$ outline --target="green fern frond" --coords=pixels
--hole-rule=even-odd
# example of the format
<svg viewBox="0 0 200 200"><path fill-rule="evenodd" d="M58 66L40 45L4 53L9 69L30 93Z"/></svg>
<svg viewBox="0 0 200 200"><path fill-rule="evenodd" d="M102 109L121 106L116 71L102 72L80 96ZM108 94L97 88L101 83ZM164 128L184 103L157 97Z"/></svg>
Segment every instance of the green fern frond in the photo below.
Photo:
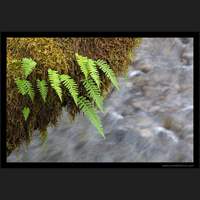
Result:
<svg viewBox="0 0 200 200"><path fill-rule="evenodd" d="M86 79L88 79L89 74L93 79L97 85L99 88L100 86L100 80L98 71L96 66L96 62L94 60L90 59L89 59L86 57L80 55L76 53L76 59L79 65L81 70L85 76Z"/></svg>
<svg viewBox="0 0 200 200"><path fill-rule="evenodd" d="M97 66L99 66L99 67L105 74L110 80L117 89L119 90L119 86L117 80L113 71L110 67L104 60L98 59L96 62Z"/></svg>
<svg viewBox="0 0 200 200"><path fill-rule="evenodd" d="M48 69L48 75L51 86L55 91L56 93L59 97L62 103L62 90L60 86L61 84L59 77L59 76L58 72L54 70Z"/></svg>
<svg viewBox="0 0 200 200"><path fill-rule="evenodd" d="M24 95L28 94L32 101L33 101L35 93L34 95L34 91L31 83L27 80L22 80L18 79L14 82L16 82L17 88L20 94L21 93L23 95Z"/></svg>
<svg viewBox="0 0 200 200"><path fill-rule="evenodd" d="M92 79L86 79L83 83L84 86L89 95L95 102L98 108L103 112L103 99L101 95L100 89L97 86Z"/></svg>
<svg viewBox="0 0 200 200"><path fill-rule="evenodd" d="M47 84L45 80L39 80L38 78L37 82L37 86L42 98L44 102L46 102L47 92L48 94L48 89Z"/></svg>
<svg viewBox="0 0 200 200"><path fill-rule="evenodd" d="M78 87L75 81L68 75L62 74L61 76L60 74L60 79L63 84L69 91L69 92L73 98L75 103L76 103L77 106L78 98Z"/></svg>
<svg viewBox="0 0 200 200"><path fill-rule="evenodd" d="M22 66L24 73L26 79L31 73L36 66L37 64L35 61L30 58L23 58L22 61Z"/></svg>
<svg viewBox="0 0 200 200"><path fill-rule="evenodd" d="M28 90L27 94L28 94L32 101L33 103L34 98L34 94L35 96L34 91L32 85L30 82L27 82L27 86Z"/></svg>
<svg viewBox="0 0 200 200"><path fill-rule="evenodd" d="M105 137L103 129L100 118L99 117L96 113L89 100L88 101L85 97L81 96L80 96L78 100L78 104L80 108L85 114L86 116L91 122L102 136L102 137L106 138Z"/></svg>
<svg viewBox="0 0 200 200"><path fill-rule="evenodd" d="M26 95L27 94L27 90L26 83L25 85L26 80L23 80L17 79L15 82L17 86L17 88L20 94L21 92L22 95Z"/></svg>
<svg viewBox="0 0 200 200"><path fill-rule="evenodd" d="M89 73L91 77L92 77L96 84L97 84L98 88L100 88L100 82L99 73L96 66L96 62L91 59L88 59L87 68L88 66Z"/></svg>
<svg viewBox="0 0 200 200"><path fill-rule="evenodd" d="M28 117L30 113L30 111L29 107L24 107L22 111L25 121L27 121Z"/></svg>
<svg viewBox="0 0 200 200"><path fill-rule="evenodd" d="M80 55L77 53L75 54L78 65L79 63L80 68L84 75L87 80L89 73L89 71L87 66L88 64L88 58Z"/></svg>

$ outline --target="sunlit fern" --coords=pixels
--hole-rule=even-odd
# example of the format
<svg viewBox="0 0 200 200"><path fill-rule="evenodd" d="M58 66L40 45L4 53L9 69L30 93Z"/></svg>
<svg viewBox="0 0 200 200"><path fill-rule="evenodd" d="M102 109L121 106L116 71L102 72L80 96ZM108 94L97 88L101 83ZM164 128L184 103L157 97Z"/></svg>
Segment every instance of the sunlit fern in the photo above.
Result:
<svg viewBox="0 0 200 200"><path fill-rule="evenodd" d="M47 84L45 80L39 80L38 78L37 83L37 87L44 102L46 102L47 92L48 94L48 89Z"/></svg>
<svg viewBox="0 0 200 200"><path fill-rule="evenodd" d="M61 82L59 78L59 76L58 72L54 70L48 69L48 75L51 86L53 88L60 99L61 103L62 101L62 95Z"/></svg>
<svg viewBox="0 0 200 200"><path fill-rule="evenodd" d="M30 58L23 58L22 61L22 66L25 77L26 79L28 77L36 66L37 64L35 61Z"/></svg>
<svg viewBox="0 0 200 200"><path fill-rule="evenodd" d="M97 69L95 61L91 59L88 59L88 66L87 64L89 71L90 75L93 79L97 85L99 89L100 87L100 80L99 73Z"/></svg>
<svg viewBox="0 0 200 200"><path fill-rule="evenodd" d="M68 75L62 74L61 76L60 74L60 79L63 84L64 85L67 90L68 88L68 90L70 94L74 100L74 101L76 104L77 106L78 98L78 87L75 81Z"/></svg>
<svg viewBox="0 0 200 200"><path fill-rule="evenodd" d="M30 111L29 107L27 107L25 106L22 111L25 121L27 121L28 117L29 117Z"/></svg>
<svg viewBox="0 0 200 200"><path fill-rule="evenodd" d="M62 92L61 83L68 90L73 99L76 104L85 115L91 122L100 134L105 138L103 129L101 121L99 117L96 112L95 108L92 103L95 102L95 105L103 112L103 98L101 95L100 86L101 82L99 72L100 69L118 90L119 88L118 83L114 73L110 66L103 60L100 59L96 61L92 59L82 56L76 53L76 60L80 67L81 72L83 73L85 78L83 81L83 85L87 93L85 97L83 96L78 96L79 94L78 86L74 79L72 79L69 75L65 74L60 74L56 71L48 68L48 79L52 88L58 96L62 103ZM35 93L31 84L28 80L21 80L17 79L16 84L19 92L23 95L28 94L32 101L33 101ZM24 72L24 76L27 78L31 73L36 66L38 64L30 58L23 58L22 61L22 67ZM47 84L45 80L41 80L37 79L37 87L39 91L44 102L46 101L48 90ZM25 120L27 120L30 113L30 109L28 107L24 107L22 111ZM90 99L85 98L89 97Z"/></svg>
<svg viewBox="0 0 200 200"><path fill-rule="evenodd" d="M76 60L80 67L80 68L84 75L87 80L89 74L89 70L87 66L88 64L88 58L80 55L77 53L74 55L76 56Z"/></svg>
<svg viewBox="0 0 200 200"><path fill-rule="evenodd" d="M29 94L27 95L31 98L32 102L34 100L34 96L35 94L31 83L27 80L22 80L18 79L14 82L16 82L17 88L20 94L21 93L22 95L26 95Z"/></svg>
<svg viewBox="0 0 200 200"><path fill-rule="evenodd" d="M80 109L83 111L86 116L91 122L102 136L105 138L103 129L101 121L98 115L96 114L95 110L92 105L90 101L85 98L87 97L80 96L78 100L78 104Z"/></svg>
<svg viewBox="0 0 200 200"><path fill-rule="evenodd" d="M84 86L91 99L94 100L98 108L102 111L103 111L103 98L102 98L100 89L99 89L92 79L86 79L83 83Z"/></svg>
<svg viewBox="0 0 200 200"><path fill-rule="evenodd" d="M95 61L86 57L80 55L76 53L76 58L81 70L85 76L86 79L88 79L89 74L93 79L99 88L100 86L100 79L98 71L96 65Z"/></svg>
<svg viewBox="0 0 200 200"><path fill-rule="evenodd" d="M117 89L119 90L119 87L118 82L115 75L113 71L110 67L104 60L98 59L96 62L97 66L101 69L110 80Z"/></svg>

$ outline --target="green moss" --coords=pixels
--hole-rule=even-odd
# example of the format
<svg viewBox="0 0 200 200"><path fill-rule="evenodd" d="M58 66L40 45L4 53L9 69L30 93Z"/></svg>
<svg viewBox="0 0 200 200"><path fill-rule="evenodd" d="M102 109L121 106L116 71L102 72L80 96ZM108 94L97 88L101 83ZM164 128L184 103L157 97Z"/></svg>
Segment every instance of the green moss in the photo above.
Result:
<svg viewBox="0 0 200 200"><path fill-rule="evenodd" d="M37 62L37 66L33 72L28 76L27 80L30 80L36 88L37 83L37 79L44 80L48 80L48 69L50 68L56 70L60 73L68 74L75 80L78 85L80 95L84 96L86 92L84 87L80 82L84 77L76 61L75 53L94 59L101 59L106 61L111 67L116 75L122 75L127 72L128 66L131 61L131 53L139 45L139 40L135 38L8 38L7 41L7 117L7 153L10 153L23 142L29 142L35 129L46 130L48 125L56 125L62 111L62 107L66 107L72 118L74 118L79 111L71 96L66 92L63 93L63 101L61 102L51 87L49 87L46 103L44 105L39 93L36 93L34 103L28 98L19 94L15 84L15 78L24 76L19 61L23 58L31 58ZM101 90L103 95L106 96L109 90L111 84L104 74L100 72L100 77L102 81ZM21 112L25 104L31 109L31 114L25 123L25 121Z"/></svg>

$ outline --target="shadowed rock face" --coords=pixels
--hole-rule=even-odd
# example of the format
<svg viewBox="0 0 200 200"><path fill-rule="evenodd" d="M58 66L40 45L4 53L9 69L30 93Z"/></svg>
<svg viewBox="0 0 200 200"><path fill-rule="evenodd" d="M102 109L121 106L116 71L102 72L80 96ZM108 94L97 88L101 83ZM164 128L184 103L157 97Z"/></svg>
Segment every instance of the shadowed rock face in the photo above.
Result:
<svg viewBox="0 0 200 200"><path fill-rule="evenodd" d="M106 141L99 136L94 127L90 124L86 118L81 115L77 116L74 122L70 122L66 113L63 109L63 117L55 128L48 128L48 138L45 144L42 146L36 131L32 142L26 151L22 146L17 154L16 150L8 158L9 162L16 161L47 162L45 161L60 162L130 162L184 162L193 161L193 40L190 38L144 38L141 46L137 51L135 63L131 65L129 69L128 78L119 78L121 88L119 92L113 90L109 97L105 102L106 112L101 115L106 136Z"/></svg>

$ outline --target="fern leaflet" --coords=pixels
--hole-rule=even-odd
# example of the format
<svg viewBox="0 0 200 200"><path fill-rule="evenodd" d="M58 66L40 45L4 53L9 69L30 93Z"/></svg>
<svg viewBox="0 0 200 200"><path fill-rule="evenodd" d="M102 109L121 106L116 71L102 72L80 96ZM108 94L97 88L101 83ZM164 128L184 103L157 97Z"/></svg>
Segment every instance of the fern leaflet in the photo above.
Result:
<svg viewBox="0 0 200 200"><path fill-rule="evenodd" d="M30 111L29 107L24 107L22 111L25 121L27 121L28 117L30 113Z"/></svg>
<svg viewBox="0 0 200 200"><path fill-rule="evenodd" d="M30 58L23 58L22 61L22 66L24 73L26 79L31 73L36 66L37 64L35 61Z"/></svg>
<svg viewBox="0 0 200 200"><path fill-rule="evenodd" d="M96 62L96 63L99 67L105 74L110 80L117 89L119 90L119 86L117 80L113 71L108 64L104 61L100 59L99 58Z"/></svg>
<svg viewBox="0 0 200 200"><path fill-rule="evenodd" d="M87 65L90 75L93 79L97 85L98 87L99 89L100 87L100 82L99 73L96 66L96 62L91 59L88 59Z"/></svg>
<svg viewBox="0 0 200 200"><path fill-rule="evenodd" d="M60 81L58 72L54 70L48 69L48 75L51 86L55 91L56 93L59 97L62 103L62 91L60 86L61 82Z"/></svg>
<svg viewBox="0 0 200 200"><path fill-rule="evenodd" d="M35 93L34 95L34 91L31 83L27 80L22 80L18 79L14 82L16 82L17 88L20 94L21 93L23 95L24 95L28 94L32 101L33 101Z"/></svg>
<svg viewBox="0 0 200 200"><path fill-rule="evenodd" d="M48 94L48 89L47 84L45 80L39 80L38 78L37 82L37 86L42 98L44 102L46 102L47 92Z"/></svg>
<svg viewBox="0 0 200 200"><path fill-rule="evenodd" d="M63 84L69 91L69 92L73 98L75 103L76 103L77 106L78 98L78 87L75 81L68 75L62 74L61 76L60 74L60 79Z"/></svg>
<svg viewBox="0 0 200 200"><path fill-rule="evenodd" d="M102 98L100 90L96 85L92 79L88 79L84 81L83 84L90 97L94 100L98 108L103 112L103 105L102 107L103 102L103 98Z"/></svg>
<svg viewBox="0 0 200 200"><path fill-rule="evenodd" d="M91 104L90 101L85 98L86 97L80 96L78 100L78 104L80 108L85 114L86 116L96 128L101 135L105 138L101 122L100 118L99 118Z"/></svg>
<svg viewBox="0 0 200 200"><path fill-rule="evenodd" d="M25 82L27 80L23 80L17 79L15 82L17 86L17 88L20 94L21 93L22 95L26 95L27 93L27 88Z"/></svg>
<svg viewBox="0 0 200 200"><path fill-rule="evenodd" d="M84 75L87 80L89 73L89 71L87 66L88 62L88 58L80 55L77 53L75 54L76 58L76 59L80 67L80 68Z"/></svg>

